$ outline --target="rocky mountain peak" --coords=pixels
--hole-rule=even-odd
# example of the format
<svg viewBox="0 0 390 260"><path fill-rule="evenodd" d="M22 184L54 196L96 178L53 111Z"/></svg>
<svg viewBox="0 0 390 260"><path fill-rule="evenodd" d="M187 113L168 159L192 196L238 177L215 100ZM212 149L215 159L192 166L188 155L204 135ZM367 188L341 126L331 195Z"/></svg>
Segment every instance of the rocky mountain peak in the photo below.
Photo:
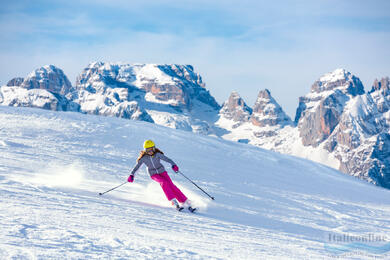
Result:
<svg viewBox="0 0 390 260"><path fill-rule="evenodd" d="M372 97L377 105L378 110L382 113L384 113L390 110L390 82L389 77L384 77L386 78L383 78L379 81L376 79L373 84L372 88L369 92L369 93ZM387 115L388 119L389 121L390 119L390 115Z"/></svg>
<svg viewBox="0 0 390 260"><path fill-rule="evenodd" d="M120 88L132 90L135 88L146 93L145 97L146 101L155 103L168 104L175 107L191 110L195 100L197 100L210 106L214 109L219 110L220 106L205 88L205 86L199 74L195 73L192 65L183 65L135 64L93 62L86 67L77 79L76 84L77 89L83 89L92 93L97 92L104 92L108 89Z"/></svg>
<svg viewBox="0 0 390 260"><path fill-rule="evenodd" d="M271 100L272 97L270 91L267 89L263 89L265 90L261 90L258 94L258 97L257 102L260 99L264 99Z"/></svg>
<svg viewBox="0 0 390 260"><path fill-rule="evenodd" d="M47 65L33 71L25 78L15 78L9 81L7 85L0 88L0 97L1 95L0 104L11 106L30 107L34 107L52 110L69 111L79 111L79 105L72 101L73 94L75 90L62 70L52 65Z"/></svg>
<svg viewBox="0 0 390 260"><path fill-rule="evenodd" d="M233 91L229 97L229 98L225 104L223 105L228 107L230 111L242 110L247 112L250 114L252 113L252 109L248 106L247 106L245 102L236 91Z"/></svg>
<svg viewBox="0 0 390 260"><path fill-rule="evenodd" d="M19 86L23 83L24 79L25 78L19 77L15 77L17 78L14 78L9 81L8 80L7 86Z"/></svg>
<svg viewBox="0 0 390 260"><path fill-rule="evenodd" d="M300 97L295 121L298 125L301 137L304 145L318 146L323 141L330 136L335 128L339 123L341 119L341 116L348 101L355 96L364 94L364 87L360 80L360 79L343 69L336 69L335 71L326 74L321 77L313 85L310 93L303 97Z"/></svg>
<svg viewBox="0 0 390 260"><path fill-rule="evenodd" d="M372 87L371 91L368 93L371 93L375 91L379 91L380 92L385 96L386 96L390 95L390 81L389 77L384 77L386 78L382 78L379 82L376 78L375 80Z"/></svg>
<svg viewBox="0 0 390 260"><path fill-rule="evenodd" d="M53 65L47 65L35 70L28 75L20 85L22 87L28 89L44 89L52 93L63 95L65 95L73 91L72 85L71 84L67 77L62 70Z"/></svg>
<svg viewBox="0 0 390 260"><path fill-rule="evenodd" d="M364 94L364 88L362 83L359 78L358 78L349 72L344 69L339 68L331 72L326 74L321 77L312 85L311 90L312 93L319 93L338 90L346 94L349 94L353 96Z"/></svg>
<svg viewBox="0 0 390 260"><path fill-rule="evenodd" d="M244 123L249 121L252 111L252 110L245 102L236 91L233 91L226 102L223 105L219 113L220 115L229 120L231 120L235 122L232 128L235 128Z"/></svg>
<svg viewBox="0 0 390 260"><path fill-rule="evenodd" d="M266 89L259 92L258 96L253 108L253 112L251 118L251 120L254 125L262 127L267 126L272 126L281 125L292 124L291 120L285 113L281 107L271 95L270 90Z"/></svg>

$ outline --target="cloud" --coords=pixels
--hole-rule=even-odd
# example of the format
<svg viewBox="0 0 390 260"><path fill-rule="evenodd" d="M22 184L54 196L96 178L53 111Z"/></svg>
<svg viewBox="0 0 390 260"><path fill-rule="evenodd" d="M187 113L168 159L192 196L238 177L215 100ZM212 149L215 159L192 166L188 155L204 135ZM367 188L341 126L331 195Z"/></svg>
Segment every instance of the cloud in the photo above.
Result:
<svg viewBox="0 0 390 260"><path fill-rule="evenodd" d="M13 77L26 75L34 69L47 64L53 64L63 69L73 83L80 72L90 61L120 61L130 63L169 63L192 64L202 76L211 92L221 104L227 98L232 90L237 90L252 106L259 90L267 88L292 118L298 103L298 97L307 93L312 83L320 76L339 67L344 67L361 78L368 89L375 77L387 76L390 69L390 52L387 46L390 38L388 22L389 14L383 10L389 2L379 2L374 5L359 1L279 1L275 3L251 1L199 1L190 3L182 1L88 1L79 2L73 1L38 1L33 8L30 4L5 7L0 13L0 32L4 36L0 44L0 83L4 84ZM361 24L367 24L361 29Z"/></svg>

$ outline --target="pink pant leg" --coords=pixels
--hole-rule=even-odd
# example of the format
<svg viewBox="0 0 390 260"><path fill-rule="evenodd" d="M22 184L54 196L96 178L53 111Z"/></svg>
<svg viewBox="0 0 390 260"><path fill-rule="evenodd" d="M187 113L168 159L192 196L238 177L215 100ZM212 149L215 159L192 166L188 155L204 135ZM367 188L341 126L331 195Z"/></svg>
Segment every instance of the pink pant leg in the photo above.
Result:
<svg viewBox="0 0 390 260"><path fill-rule="evenodd" d="M167 173L168 172L164 172L160 174L156 174L151 177L154 180L159 183L163 190L168 200L173 200L171 199L176 198L180 203L184 203L187 199L187 197L178 189L176 185L175 186Z"/></svg>
<svg viewBox="0 0 390 260"><path fill-rule="evenodd" d="M187 198L177 186L173 183L171 179L167 173L168 172L163 172L162 174L169 183L172 190L174 194L176 199L181 203L184 203L187 199Z"/></svg>

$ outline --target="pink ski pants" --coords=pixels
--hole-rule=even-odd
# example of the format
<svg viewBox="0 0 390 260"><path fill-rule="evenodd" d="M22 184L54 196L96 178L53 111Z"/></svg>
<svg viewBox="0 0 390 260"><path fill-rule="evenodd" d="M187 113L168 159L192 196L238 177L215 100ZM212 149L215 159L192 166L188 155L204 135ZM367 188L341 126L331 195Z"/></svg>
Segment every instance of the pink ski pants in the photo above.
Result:
<svg viewBox="0 0 390 260"><path fill-rule="evenodd" d="M175 186L166 171L164 172L159 174L155 174L151 176L152 179L159 183L163 190L166 196L169 201L175 198L181 203L184 203L187 199L187 198L180 190L180 189Z"/></svg>

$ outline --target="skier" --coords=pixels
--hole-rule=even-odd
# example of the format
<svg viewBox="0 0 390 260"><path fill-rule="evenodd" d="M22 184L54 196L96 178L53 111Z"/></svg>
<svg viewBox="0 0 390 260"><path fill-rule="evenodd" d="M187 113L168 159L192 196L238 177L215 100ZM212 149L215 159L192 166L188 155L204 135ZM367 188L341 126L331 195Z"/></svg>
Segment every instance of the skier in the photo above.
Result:
<svg viewBox="0 0 390 260"><path fill-rule="evenodd" d="M177 173L179 169L175 162L174 162L169 158L164 155L163 152L156 148L154 142L151 140L146 140L143 145L144 149L140 153L137 162L128 178L128 182L133 182L135 173L143 163L147 166L148 171L152 179L159 183L163 190L168 200L171 201L173 206L179 211L183 210L186 206L191 213L197 209L191 207L191 204L187 197L175 186L166 171L160 160L164 160L172 165L172 169Z"/></svg>

